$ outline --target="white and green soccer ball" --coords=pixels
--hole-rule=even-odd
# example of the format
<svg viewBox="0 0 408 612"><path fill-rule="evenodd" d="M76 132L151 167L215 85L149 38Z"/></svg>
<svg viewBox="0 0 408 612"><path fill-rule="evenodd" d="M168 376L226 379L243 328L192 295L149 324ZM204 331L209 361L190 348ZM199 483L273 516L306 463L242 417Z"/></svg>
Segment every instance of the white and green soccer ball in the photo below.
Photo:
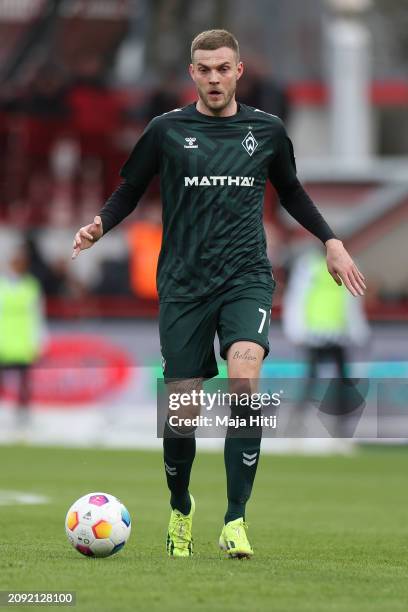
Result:
<svg viewBox="0 0 408 612"><path fill-rule="evenodd" d="M94 492L83 496L73 503L66 516L65 527L67 536L73 547L85 556L106 557L114 554L123 548L129 538L131 531L131 519L128 511L121 501L112 495L101 492Z"/></svg>

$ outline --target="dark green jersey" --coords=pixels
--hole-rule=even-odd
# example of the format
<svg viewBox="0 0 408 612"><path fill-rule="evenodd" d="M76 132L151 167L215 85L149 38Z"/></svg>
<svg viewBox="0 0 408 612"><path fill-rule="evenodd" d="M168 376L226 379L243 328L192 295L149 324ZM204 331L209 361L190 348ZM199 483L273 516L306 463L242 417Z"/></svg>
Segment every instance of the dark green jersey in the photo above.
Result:
<svg viewBox="0 0 408 612"><path fill-rule="evenodd" d="M229 117L214 117L201 114L193 104L157 117L150 122L121 171L121 175L137 189L137 195L141 195L155 174L160 174L161 194L163 209L163 241L158 263L157 282L160 301L193 301L219 292L230 286L255 281L272 284L271 267L267 257L265 236L263 226L263 207L265 184L268 177L278 189L297 181L293 149L281 120L277 117L241 104L236 115Z"/></svg>
<svg viewBox="0 0 408 612"><path fill-rule="evenodd" d="M161 195L163 206L163 240L158 265L158 290L161 301L194 300L220 291L228 283L242 280L247 283L247 274L263 275L266 283L271 277L263 226L263 205L265 185L268 175L272 175L274 163L278 162L291 175L295 173L291 149L282 122L276 117L241 104L236 115L224 118L203 115L192 105L155 117L147 127L120 174L137 187L142 183L145 187L156 173L160 174Z"/></svg>

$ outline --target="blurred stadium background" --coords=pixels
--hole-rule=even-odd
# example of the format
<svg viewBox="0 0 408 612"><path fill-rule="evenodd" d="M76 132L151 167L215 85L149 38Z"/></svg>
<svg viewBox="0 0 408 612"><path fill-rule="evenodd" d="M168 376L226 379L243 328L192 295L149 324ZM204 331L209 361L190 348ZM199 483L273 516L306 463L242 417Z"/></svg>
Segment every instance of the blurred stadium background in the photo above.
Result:
<svg viewBox="0 0 408 612"><path fill-rule="evenodd" d="M39 280L44 297L47 321L42 356L31 372L30 424L24 438L32 443L125 446L161 446L155 435L156 377L161 375L154 274L161 236L158 184L153 184L132 216L73 264L70 259L74 231L90 221L118 183L118 171L147 122L156 115L195 100L194 90L187 74L190 38L209 27L226 27L237 35L247 71L239 86L238 99L283 117L295 145L299 176L333 228L344 241L366 276L368 291L364 306L372 331L369 342L349 353L351 374L364 377L407 378L408 368L406 323L408 319L408 124L406 112L408 100L408 9L405 0L252 0L250 13L247 1L233 0L0 0L0 143L2 159L0 170L0 218L1 274L6 274L11 260L24 243L30 271ZM269 253L278 283L270 337L271 355L265 363L263 376L298 376L304 373L303 353L287 342L281 327L282 300L293 261L312 239L281 210L275 194L270 186L265 193L265 223ZM11 370L1 376L0 413L0 442L9 443L20 436L15 426L15 405L18 400L18 380Z"/></svg>

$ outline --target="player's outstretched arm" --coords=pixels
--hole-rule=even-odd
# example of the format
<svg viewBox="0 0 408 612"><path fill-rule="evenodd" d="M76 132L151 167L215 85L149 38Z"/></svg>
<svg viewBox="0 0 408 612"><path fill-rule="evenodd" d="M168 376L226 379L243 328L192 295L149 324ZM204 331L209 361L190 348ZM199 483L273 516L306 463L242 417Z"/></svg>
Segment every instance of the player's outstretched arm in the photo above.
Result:
<svg viewBox="0 0 408 612"><path fill-rule="evenodd" d="M280 149L273 159L269 169L269 177L277 191L282 205L302 226L318 238L326 245L327 253L327 263L328 271L338 285L344 284L353 296L364 295L365 286L364 277L355 264L340 240L336 236L302 186L296 175L296 167L293 146L282 124L280 134L281 140Z"/></svg>
<svg viewBox="0 0 408 612"><path fill-rule="evenodd" d="M363 295L366 288L364 277L352 259L340 240L332 238L325 242L327 253L326 251L327 267L329 272L335 281L340 287L343 283L353 296Z"/></svg>
<svg viewBox="0 0 408 612"><path fill-rule="evenodd" d="M73 243L73 248L72 259L74 259L78 256L81 251L89 248L102 237L103 233L103 229L101 217L99 215L95 216L95 217L93 222L83 227L81 227L75 235Z"/></svg>

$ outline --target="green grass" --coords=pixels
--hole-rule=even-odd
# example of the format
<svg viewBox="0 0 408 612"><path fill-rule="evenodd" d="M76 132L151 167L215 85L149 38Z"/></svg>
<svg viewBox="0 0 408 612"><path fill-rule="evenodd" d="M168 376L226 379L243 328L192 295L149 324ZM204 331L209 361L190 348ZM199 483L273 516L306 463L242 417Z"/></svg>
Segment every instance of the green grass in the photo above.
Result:
<svg viewBox="0 0 408 612"><path fill-rule="evenodd" d="M194 530L196 554L193 559L170 559L165 556L164 543L169 512L167 492L160 454L151 452L0 447L0 488L34 492L50 496L51 504L34 506L0 506L0 590L76 590L77 609L83 611L223 611L236 610L294 612L406 611L408 596L408 491L407 487L408 449L368 449L353 457L332 457L326 458L265 456L261 458L253 499L249 505L247 515L255 557L250 561L226 560L219 555L217 545L225 504L225 486L221 455L199 454L194 467L192 491L197 501ZM123 551L109 559L91 559L80 556L69 544L64 533L65 512L75 499L92 490L105 490L119 496L127 506L134 520L131 539Z"/></svg>

